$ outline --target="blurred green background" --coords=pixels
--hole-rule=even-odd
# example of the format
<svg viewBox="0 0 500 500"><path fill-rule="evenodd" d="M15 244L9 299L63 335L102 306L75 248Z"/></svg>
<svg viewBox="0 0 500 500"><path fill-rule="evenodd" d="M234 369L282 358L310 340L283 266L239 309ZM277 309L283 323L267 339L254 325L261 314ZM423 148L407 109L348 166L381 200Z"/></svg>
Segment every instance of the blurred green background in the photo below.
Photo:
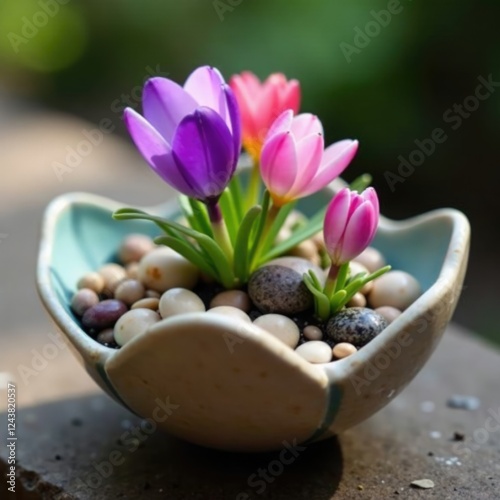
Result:
<svg viewBox="0 0 500 500"><path fill-rule="evenodd" d="M181 1L125 0L2 0L0 4L0 91L20 108L50 109L76 115L95 123L109 117L116 125L115 133L126 136L121 120L121 109L129 103L139 108L141 86L144 79L156 73L182 82L194 67L205 64L217 66L226 77L249 68L261 77L278 70L301 81L303 92L302 110L318 114L323 122L328 142L347 137L359 138L361 150L345 176L349 180L366 171L374 174L374 185L380 194L383 214L398 219L434 208L452 205L468 214L473 228L471 263L455 319L490 339L500 343L496 282L500 221L497 190L499 175L500 87L491 86L490 95L480 102L473 99L480 77L500 82L500 38L498 34L499 0L379 0L375 1L293 0L185 0ZM389 185L388 171L398 175L399 155L407 159L417 147L415 141L428 139L436 128L443 128L447 137L401 182ZM472 111L453 108L466 102Z"/></svg>

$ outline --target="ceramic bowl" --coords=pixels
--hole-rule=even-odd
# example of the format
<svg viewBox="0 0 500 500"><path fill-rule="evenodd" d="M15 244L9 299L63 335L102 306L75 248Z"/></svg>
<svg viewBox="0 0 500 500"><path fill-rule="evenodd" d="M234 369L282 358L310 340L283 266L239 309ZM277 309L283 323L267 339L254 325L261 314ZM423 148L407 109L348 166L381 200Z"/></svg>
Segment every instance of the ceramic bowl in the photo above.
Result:
<svg viewBox="0 0 500 500"><path fill-rule="evenodd" d="M97 343L81 329L70 309L70 301L78 280L84 273L112 260L120 241L129 232L157 235L154 224L138 221L114 221L110 214L124 204L86 193L72 193L57 198L48 207L44 217L37 273L38 290L46 308L66 337L80 361L103 390L128 409L174 435L203 446L236 451L264 451L282 448L284 441L308 443L337 434L365 420L391 401L417 374L436 347L457 303L467 264L470 230L466 217L456 210L444 209L399 222L382 218L374 244L393 267L413 274L425 290L421 297L375 339L349 358L321 365L310 364L272 336L254 325L223 316L201 313L182 315L161 321L117 351ZM331 200L331 187L299 204L299 209L309 216ZM175 203L145 210L173 218L179 215Z"/></svg>

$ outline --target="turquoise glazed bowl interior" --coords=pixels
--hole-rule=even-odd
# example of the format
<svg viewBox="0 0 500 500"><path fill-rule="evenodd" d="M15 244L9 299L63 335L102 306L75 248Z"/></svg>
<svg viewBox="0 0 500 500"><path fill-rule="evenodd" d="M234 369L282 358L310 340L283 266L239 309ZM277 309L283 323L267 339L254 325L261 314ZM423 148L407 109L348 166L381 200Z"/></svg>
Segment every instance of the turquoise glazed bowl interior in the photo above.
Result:
<svg viewBox="0 0 500 500"><path fill-rule="evenodd" d="M116 221L111 218L113 210L127 205L85 193L71 193L55 199L48 207L44 217L37 273L38 290L46 308L66 337L76 355L93 378L110 396L143 418L154 418L159 427L192 442L219 449L245 451L261 451L281 448L284 440L315 441L336 434L366 419L392 400L421 369L435 348L456 305L466 269L469 244L469 227L466 217L456 210L442 209L398 223L382 218L374 244L394 268L409 272L418 279L424 291L421 297L375 339L355 354L343 360L320 365L309 364L292 350L258 327L221 316L192 313L163 320L117 351L99 344L83 332L69 307L78 279L85 273L115 259L115 253L124 236L135 231L155 236L160 232L153 224L139 221ZM333 186L299 203L298 209L310 216L330 201L334 190ZM173 203L145 210L171 218L178 216L177 204ZM169 405L168 418L156 418L164 408Z"/></svg>

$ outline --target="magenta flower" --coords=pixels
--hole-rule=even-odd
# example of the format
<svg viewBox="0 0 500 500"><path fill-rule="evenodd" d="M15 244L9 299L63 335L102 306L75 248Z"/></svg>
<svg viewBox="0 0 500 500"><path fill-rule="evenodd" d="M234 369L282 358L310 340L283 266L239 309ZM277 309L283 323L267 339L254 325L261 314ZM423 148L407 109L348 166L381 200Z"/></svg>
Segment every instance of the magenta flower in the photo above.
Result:
<svg viewBox="0 0 500 500"><path fill-rule="evenodd" d="M379 201L375 190L371 187L359 194L346 188L338 192L333 199L327 209L324 222L324 237L326 249L332 261L332 266L338 267L354 259L372 242L378 226L379 218Z"/></svg>
<svg viewBox="0 0 500 500"><path fill-rule="evenodd" d="M151 78L145 83L142 102L144 117L128 107L124 113L125 124L137 148L154 171L166 182L181 193L205 202L217 200L229 182L235 170L241 147L241 127L239 113L235 97L217 69L206 66L197 69L190 75L183 88L169 79L158 77Z"/></svg>
<svg viewBox="0 0 500 500"><path fill-rule="evenodd" d="M356 154L358 147L358 140L344 140L334 143L324 150L323 128L319 119L311 114L301 114L294 117L292 110L287 110L278 117L270 128L264 143L261 156L261 173L263 181L270 193L274 204L279 207L296 199L310 195L322 189L342 173Z"/></svg>

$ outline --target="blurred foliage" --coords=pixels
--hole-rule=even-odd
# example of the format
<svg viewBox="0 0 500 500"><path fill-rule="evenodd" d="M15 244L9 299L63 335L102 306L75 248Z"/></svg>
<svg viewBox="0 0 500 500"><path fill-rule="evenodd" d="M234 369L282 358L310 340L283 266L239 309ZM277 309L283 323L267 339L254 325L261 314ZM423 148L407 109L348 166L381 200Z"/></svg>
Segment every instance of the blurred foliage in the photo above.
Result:
<svg viewBox="0 0 500 500"><path fill-rule="evenodd" d="M329 142L348 136L360 139L360 153L346 175L349 181L366 171L371 172L382 199L383 213L400 218L443 205L455 206L469 215L477 236L474 249L477 255L492 255L491 227L498 227L500 220L496 196L483 194L499 182L498 134L500 123L500 91L495 92L453 132L442 116L448 109L474 93L480 75L500 81L500 38L498 34L499 0L307 0L163 0L2 0L0 7L0 82L14 93L53 108L76 114L96 122L107 116L119 125L126 100L139 108L142 81L156 72L182 82L193 68L206 63L218 67L226 77L248 68L262 77L279 70L302 81L303 109L320 115ZM406 158L416 148L414 140L428 138L437 126L446 130L449 138L392 192L383 174L388 171L397 172L399 154ZM395 3L401 6L397 14L347 60L340 44L353 44L356 34L373 28L374 14ZM23 36L26 41L14 43L12 35ZM483 193L480 205L473 193ZM24 36L26 30L35 35Z"/></svg>

